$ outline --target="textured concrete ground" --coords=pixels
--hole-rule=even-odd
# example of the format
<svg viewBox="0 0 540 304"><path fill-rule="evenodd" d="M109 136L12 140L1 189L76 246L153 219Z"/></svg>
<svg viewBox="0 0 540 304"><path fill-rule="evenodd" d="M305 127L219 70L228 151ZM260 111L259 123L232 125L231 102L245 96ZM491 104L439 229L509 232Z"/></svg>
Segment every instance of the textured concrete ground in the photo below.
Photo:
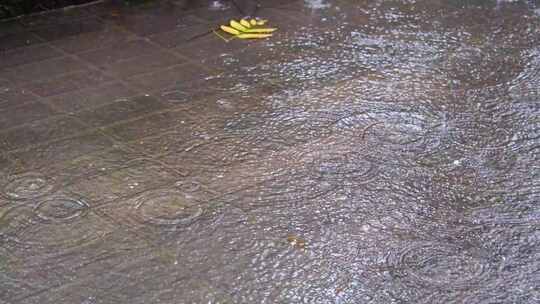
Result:
<svg viewBox="0 0 540 304"><path fill-rule="evenodd" d="M209 1L164 1L129 7L109 2L0 22L0 303L472 303L540 303L540 215L539 200L540 178L540 10L535 1L372 1L263 1L256 14L280 30L269 40L225 42L207 31L241 15L233 3Z"/></svg>

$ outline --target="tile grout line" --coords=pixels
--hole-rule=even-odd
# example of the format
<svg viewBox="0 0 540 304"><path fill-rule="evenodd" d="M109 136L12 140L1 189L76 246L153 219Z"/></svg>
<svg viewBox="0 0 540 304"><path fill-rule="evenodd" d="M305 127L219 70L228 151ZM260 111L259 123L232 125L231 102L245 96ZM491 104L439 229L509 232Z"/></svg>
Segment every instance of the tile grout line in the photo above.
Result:
<svg viewBox="0 0 540 304"><path fill-rule="evenodd" d="M61 52L66 56L71 58L84 64L91 69L111 78L112 80L117 82L125 86L130 89L139 94L147 95L146 92L142 91L137 87L132 85L131 83L127 82L113 74L106 71L74 54L71 54L61 49L54 45L49 45L53 48ZM114 143L124 146L124 144L120 142L115 138L103 131L103 126L99 127L94 127L77 117L57 107L53 104L47 100L40 100L44 103L52 108L52 109L66 114L76 121L84 126L92 128L110 140Z"/></svg>
<svg viewBox="0 0 540 304"><path fill-rule="evenodd" d="M39 97L37 101L48 106L53 110L60 113L53 118L70 117L82 125L90 128L86 131L80 132L64 137L51 140L35 145L31 145L8 151L2 153L2 155L10 155L19 151L25 151L50 143L77 137L77 136L89 134L97 132L103 135L114 143L129 150L133 149L125 145L126 143L118 140L113 136L103 131L103 128L122 124L128 122L137 120L146 117L170 111L170 109L166 109L144 114L139 116L115 123L104 126L95 127L90 125L74 116L72 112L67 112L57 107L48 101L54 96L42 97L31 90L28 90L33 94ZM112 77L110 83L118 82L133 90L137 93L147 95L145 90L140 90L138 87L134 86L118 77L81 58L76 54L69 53L49 42L42 43L56 50L66 57L70 58L83 63L90 68L107 76ZM146 37L141 36L120 26L114 24L111 26L130 35L130 37L137 38L148 42L159 50L165 51L180 59L186 59L187 63L195 65L202 68L207 71L214 72L221 72L216 68L210 68L205 65L201 64L171 50L164 48ZM37 121L45 121L51 117L30 122L28 124L35 123ZM93 17L104 22L108 21L98 16ZM143 151L135 150L137 152L143 152L145 155L152 156ZM27 125L23 124L13 128L13 129ZM43 40L40 36L33 34L41 40ZM158 95L158 99L163 102L162 98ZM102 106L98 106L90 109L97 109ZM174 66L180 66L186 63L182 63Z"/></svg>
<svg viewBox="0 0 540 304"><path fill-rule="evenodd" d="M131 34L133 36L148 43L152 46L159 51L162 51L171 55L178 59L181 59L188 63L193 64L202 68L208 72L217 72L205 66L193 61L188 57L176 52L172 51L171 49L165 48L151 40L150 38L140 35L122 26L113 23L113 27L125 33ZM97 18L105 22L108 20L106 20L98 16ZM147 75L151 73L146 73ZM140 74L146 74L142 73ZM184 64L186 63L181 63Z"/></svg>
<svg viewBox="0 0 540 304"><path fill-rule="evenodd" d="M194 61L185 56L171 50L163 47L146 37L144 37L123 27L113 23L112 27L130 35L130 36L147 42L152 45L155 49L163 51L172 55L176 58L181 59L187 62L175 65L173 67L181 66L187 63L197 66L208 72L220 72L220 70L214 68L210 68L204 65ZM66 56L83 63L95 70L122 84L140 94L148 95L148 91L144 90L141 90L137 87L115 75L106 71L74 54L69 53L49 43L48 43L50 47L60 52ZM165 110L156 111L138 116L131 119L107 125L108 126L118 125L129 121L133 121L160 113L168 112L171 109L163 109ZM46 100L42 101L54 110L71 116L78 122L88 127L92 127L83 121L58 108ZM119 141L113 136L103 131L104 126L96 127L99 132L111 140L115 143L125 146L125 143ZM94 16L99 20L105 22L108 21L99 16ZM148 73L142 73L137 75L148 75L156 72L150 72ZM166 103L160 96L156 96L160 101ZM94 109L100 108L99 106Z"/></svg>
<svg viewBox="0 0 540 304"><path fill-rule="evenodd" d="M52 140L42 142L37 144L33 144L18 148L6 151L1 154L0 155L6 156L14 154L21 152L27 152L36 148L42 147L43 146L49 144L66 140L82 136L89 135L90 135L98 131L100 131L96 128L91 128L93 129L88 129L84 131L78 132L75 133L68 136L60 137L56 138Z"/></svg>
<svg viewBox="0 0 540 304"><path fill-rule="evenodd" d="M42 142L38 144L25 146L20 148L9 150L2 153L7 154L11 154L22 151L26 151L34 148L42 146L46 144L60 141L77 137L83 135L87 135L96 132L100 131L105 128L114 127L126 123L132 122L143 118L150 117L154 115L158 115L163 113L172 112L182 111L182 109L176 108L168 108L144 114L117 122L113 123L103 126L95 127L85 124L83 125L91 127L86 130L79 132L66 136L57 138L47 141ZM73 119L80 123L80 121L74 118L72 114L60 114L54 117L57 118L68 117ZM14 129L25 126L32 123L30 122L18 126L13 128ZM48 118L39 120L40 121L46 121Z"/></svg>
<svg viewBox="0 0 540 304"><path fill-rule="evenodd" d="M125 142L120 141L103 130L104 126L98 127L93 127L75 116L67 114L73 119L84 126L92 128L86 132L82 132L79 134L89 134L97 131L98 132L118 146L123 148L128 151L139 153L151 159L153 156L148 154L144 151L139 150L126 145ZM53 45L48 45L66 56L83 63L94 70L102 73L107 76L109 76L113 79L138 93L141 93L147 95L136 87L116 76L101 69L97 66L83 59L76 55L67 52ZM143 117L151 116L160 113L168 112L172 109L163 109L163 110L151 112L132 119L130 121L134 121ZM46 100L42 98L38 100L38 101L61 113L67 113ZM168 165L162 164L164 167L177 173L176 169ZM119 124L127 122L129 120L125 120L117 123ZM37 95L33 91L29 90L32 94ZM66 137L71 138L77 137L75 136ZM158 99L163 102L161 98ZM134 34L137 38L138 35Z"/></svg>
<svg viewBox="0 0 540 304"><path fill-rule="evenodd" d="M111 78L111 81L99 85L105 85L108 83L118 82L133 90L139 94L147 94L146 90L141 90L118 77L112 73L109 73L98 67L82 59L78 55L67 52L51 43L44 40L39 36L32 33L35 36L41 40L40 45L46 45L59 52L59 56L55 57L28 63L29 64L35 64L44 61L57 59L63 57L71 58L84 63L93 69ZM130 37L148 42L156 49L167 52L177 58L186 61L164 69L179 67L188 63L199 67L208 72L222 72L220 69L208 66L192 60L172 50L165 48L145 37L139 35L113 23L112 27L130 35L127 37ZM39 97L35 100L26 102L24 104L31 102L39 102L48 106L55 111L59 114L52 117L59 118L66 116L70 116L74 113L62 110L50 103L48 100L63 93L44 97L28 89L35 97ZM39 119L23 124L8 128L9 130L14 129L33 123L41 121L45 121L51 117ZM106 22L108 21L98 16L88 16L85 18L94 18ZM139 73L137 76L151 74L156 72ZM95 106L81 111L100 108L102 106ZM8 70L13 71L11 66L5 69ZM159 100L164 101L160 96L156 96ZM59 75L62 76L69 75L70 73ZM77 91L85 90L84 89L76 90ZM3 129L1 133L7 130ZM72 72L77 74L78 71Z"/></svg>
<svg viewBox="0 0 540 304"><path fill-rule="evenodd" d="M73 117L73 113L62 110L50 103L48 99L52 98L61 94L46 97L42 97L29 90L29 91L40 98L37 101L50 107L59 114L53 117L56 118L69 117L84 125L91 128L88 130L65 137L41 143L37 145L32 145L8 151L3 154L12 154L18 151L30 149L33 147L37 147L49 143L76 137L82 134L89 134L97 131L119 145L125 146L124 142L119 141L113 136L103 131L103 128L122 124L128 122L137 120L146 117L169 111L169 108L148 113L119 122L110 124L104 126L94 127L75 117ZM93 69L107 76L111 77L111 81L100 85L103 85L118 82L133 90L137 93L147 95L145 90L143 91L134 86L111 73L104 71L100 68L82 59L76 54L69 53L49 43L49 46L62 53L63 55L84 63ZM121 31L130 34L131 37L142 39L149 42L157 48L163 50L168 50L152 42L147 38L140 36L117 25L111 25ZM186 62L197 66L205 68L205 70L214 70L221 71L217 68L211 69L199 63L189 60ZM96 109L107 105L103 105L81 110L82 111ZM45 121L51 117L27 123L30 124L39 121ZM175 67L181 66L187 63L181 63L173 66ZM161 101L165 103L161 97L162 96L155 96ZM145 75L153 73L151 72L147 73L137 74L139 75ZM28 124L23 124L13 128L21 127Z"/></svg>

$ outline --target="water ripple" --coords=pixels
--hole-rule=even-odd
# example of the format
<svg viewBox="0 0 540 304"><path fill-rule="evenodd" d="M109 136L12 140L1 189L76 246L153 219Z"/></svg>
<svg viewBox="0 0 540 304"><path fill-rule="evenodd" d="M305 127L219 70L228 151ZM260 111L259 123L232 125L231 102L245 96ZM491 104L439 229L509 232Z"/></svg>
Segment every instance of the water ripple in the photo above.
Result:
<svg viewBox="0 0 540 304"><path fill-rule="evenodd" d="M32 250L39 250L43 249L54 250L79 248L96 241L109 232L109 227L93 214L89 213L87 203L82 199L76 196L61 194L45 198L32 209L27 209L23 207L12 208L3 214L1 221L7 224L2 227L2 233L7 241L6 245Z"/></svg>
<svg viewBox="0 0 540 304"><path fill-rule="evenodd" d="M446 243L422 242L412 242L400 250L395 252L388 256L388 263L393 277L397 280L405 284L421 285L427 287L435 287L447 289L462 288L469 288L475 284L481 282L488 274L491 270L490 262L485 253L478 249Z"/></svg>
<svg viewBox="0 0 540 304"><path fill-rule="evenodd" d="M42 174L37 172L29 172L9 177L2 190L2 194L9 199L16 200L26 200L41 197L52 192L55 186L53 181L49 178Z"/></svg>
<svg viewBox="0 0 540 304"><path fill-rule="evenodd" d="M161 189L157 190L151 190L143 193L137 197L134 201L133 209L136 211L135 216L145 223L161 226L169 226L188 225L195 221L202 216L205 210L200 204L190 199L190 196L178 191L166 189Z"/></svg>
<svg viewBox="0 0 540 304"><path fill-rule="evenodd" d="M59 222L70 221L83 216L89 209L89 205L84 200L84 199L73 196L59 195L54 195L38 202L34 209L39 218L45 221Z"/></svg>

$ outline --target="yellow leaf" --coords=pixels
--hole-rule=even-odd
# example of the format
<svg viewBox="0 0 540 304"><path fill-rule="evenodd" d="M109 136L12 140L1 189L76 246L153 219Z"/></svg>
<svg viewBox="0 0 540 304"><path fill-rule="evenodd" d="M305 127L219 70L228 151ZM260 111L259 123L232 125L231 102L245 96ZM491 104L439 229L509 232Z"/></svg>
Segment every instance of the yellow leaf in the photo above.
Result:
<svg viewBox="0 0 540 304"><path fill-rule="evenodd" d="M223 31L233 35L237 35L241 34L241 32L235 29L228 26L222 25L220 27Z"/></svg>
<svg viewBox="0 0 540 304"><path fill-rule="evenodd" d="M246 32L248 29L241 24L234 20L231 20L230 22L230 26L235 29L242 32Z"/></svg>
<svg viewBox="0 0 540 304"><path fill-rule="evenodd" d="M277 30L277 28L253 28L251 29L247 29L246 33L271 33Z"/></svg>
<svg viewBox="0 0 540 304"><path fill-rule="evenodd" d="M242 19L240 20L240 24L247 28L250 28L251 26L250 22L246 21L248 20Z"/></svg>
<svg viewBox="0 0 540 304"><path fill-rule="evenodd" d="M230 20L230 26L226 25L220 25L221 30L234 36L233 38L246 39L262 39L272 37L272 33L278 29L276 28L272 28L252 27L254 26L266 24L267 20L257 19L252 19L248 20L244 19L240 19L240 21ZM227 42L231 40L223 37L217 32L214 30L215 34L222 39Z"/></svg>
<svg viewBox="0 0 540 304"><path fill-rule="evenodd" d="M272 36L272 34L254 33L243 33L235 36L241 39L261 39L268 38Z"/></svg>

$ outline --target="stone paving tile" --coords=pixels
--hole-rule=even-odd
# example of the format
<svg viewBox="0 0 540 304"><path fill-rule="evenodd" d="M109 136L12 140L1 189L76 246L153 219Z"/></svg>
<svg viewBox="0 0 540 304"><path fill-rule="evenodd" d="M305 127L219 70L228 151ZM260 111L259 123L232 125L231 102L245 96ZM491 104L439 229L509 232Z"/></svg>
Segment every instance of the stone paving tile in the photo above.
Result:
<svg viewBox="0 0 540 304"><path fill-rule="evenodd" d="M0 109L6 109L15 106L19 106L27 102L37 99L37 96L33 94L28 90L25 90L20 88L4 87L0 86Z"/></svg>
<svg viewBox="0 0 540 304"><path fill-rule="evenodd" d="M92 201L94 206L109 204L114 204L117 199L132 196L150 189L170 185L182 178L177 171L169 169L160 163L148 158L139 158L137 159L131 159L124 163L120 168L102 174L81 179L70 185L64 187L64 191L76 193Z"/></svg>
<svg viewBox="0 0 540 304"><path fill-rule="evenodd" d="M229 71L234 75L242 69L252 68L258 65L263 65L268 64L274 60L282 60L281 55L272 48L267 47L263 41L238 49L225 53L218 56L204 59L204 64L215 69L226 72Z"/></svg>
<svg viewBox="0 0 540 304"><path fill-rule="evenodd" d="M149 39L163 47L167 48L171 48L183 45L187 42L194 40L200 39L201 35L210 35L209 31L212 27L207 24L198 24L194 25L191 25L177 29L171 30L172 31L161 32L148 36Z"/></svg>
<svg viewBox="0 0 540 304"><path fill-rule="evenodd" d="M32 32L46 41L51 42L56 40L68 38L73 36L95 32L103 31L108 25L101 20L96 18L86 18L86 19L64 22L58 22L52 25L37 28L32 30Z"/></svg>
<svg viewBox="0 0 540 304"><path fill-rule="evenodd" d="M0 132L0 142L3 152L27 147L31 145L35 145L49 141L56 140L66 137L72 136L77 133L84 131L86 127L71 118L65 117L59 117L30 123L16 128Z"/></svg>
<svg viewBox="0 0 540 304"><path fill-rule="evenodd" d="M80 112L74 115L87 124L95 127L99 127L121 122L124 120L137 118L139 116L162 110L166 108L166 104L151 96L136 96L128 99L124 99L101 107Z"/></svg>
<svg viewBox="0 0 540 304"><path fill-rule="evenodd" d="M175 14L174 11L154 15L152 14L135 15L116 18L112 20L119 26L140 36L145 36L178 29L186 28L189 26L204 23L204 21L199 19L192 15L183 15Z"/></svg>
<svg viewBox="0 0 540 304"><path fill-rule="evenodd" d="M19 299L24 298L26 296L38 293L40 289L39 286L47 287L47 281L44 277L44 274L38 271L34 271L31 276L34 282L36 279L43 280L43 283L39 284L32 284L32 282L23 284L18 283L21 281L25 281L29 279L27 273L20 273L14 274L11 268L23 264L23 261L11 254L9 248L5 248L6 253L2 252L2 259L5 260L7 265L11 266L2 268L10 272L10 276L0 281L0 289L3 290L1 303L20 303Z"/></svg>
<svg viewBox="0 0 540 304"><path fill-rule="evenodd" d="M100 132L92 132L90 133L63 140L49 142L27 150L17 152L10 155L12 161L16 162L19 166L23 167L27 170L33 171L44 168L51 167L61 167L61 163L72 161L82 156L91 154L92 153L109 149L114 143ZM57 170L57 175L63 174ZM54 170L49 169L46 171L50 172Z"/></svg>
<svg viewBox="0 0 540 304"><path fill-rule="evenodd" d="M79 57L86 61L98 66L106 66L116 62L151 53L154 49L154 46L146 41L142 40L135 40L133 41L121 42L96 50L78 54Z"/></svg>
<svg viewBox="0 0 540 304"><path fill-rule="evenodd" d="M209 99L216 100L212 98L217 95L222 96L236 96L240 99L247 97L260 96L253 94L262 94L261 97L283 89L283 85L271 77L258 77L248 72L240 70L234 70L229 66L221 71L204 79L199 80L183 84L179 84L159 91L162 99L168 102L179 104L185 103L189 104L193 101L204 100ZM270 61L263 61L263 64L273 64L276 62ZM221 60L228 60L225 55ZM247 68L252 69L252 65Z"/></svg>
<svg viewBox="0 0 540 304"><path fill-rule="evenodd" d="M23 203L28 200L32 200L57 193L67 194L72 193L83 198L94 206L111 202L123 196L129 196L160 185L173 183L179 176L176 171L167 169L157 162L153 161L142 154L109 144L112 149L96 149L97 147L105 145L104 138L98 138L97 133L85 135L70 141L66 140L56 143L51 143L48 149L45 145L34 150L52 162L47 164L44 160L33 160L29 151L21 157L7 163L1 171L0 182L7 185L13 181L24 181L33 178L40 179L38 188L28 197L10 197L10 193L0 193L0 208L18 202ZM87 153L83 154L75 151L75 147L69 145L80 143L85 139L90 141L85 147ZM53 151L62 152L67 152L66 156L52 156Z"/></svg>
<svg viewBox="0 0 540 304"><path fill-rule="evenodd" d="M24 64L36 62L56 57L61 57L63 54L55 49L46 44L38 44L30 46L22 47L8 51L2 52L2 60L0 63L0 70L9 67L16 66Z"/></svg>
<svg viewBox="0 0 540 304"><path fill-rule="evenodd" d="M34 34L29 31L19 31L19 32L0 34L0 52L4 52L18 48L35 44L41 43L43 40ZM0 22L0 28L6 24Z"/></svg>
<svg viewBox="0 0 540 304"><path fill-rule="evenodd" d="M193 134L193 132L177 127L175 127L167 131L160 131L159 133L155 133L153 136L143 137L128 143L128 145L149 155L157 156L166 155L173 153L177 153L190 148L197 139L201 140L203 139L202 135Z"/></svg>
<svg viewBox="0 0 540 304"><path fill-rule="evenodd" d="M231 88L231 81L224 83L220 81L223 79L218 79L217 76L210 76L206 79L196 80L188 82L178 83L168 87L152 90L151 92L160 98L160 99L174 107L190 107L193 102L204 100L212 100L217 95L225 93L226 89Z"/></svg>
<svg viewBox="0 0 540 304"><path fill-rule="evenodd" d="M167 259L161 262L175 263L181 250L182 243L193 242L195 238L205 237L206 230L214 230L213 226L220 217L217 213L218 204L201 204L196 202L197 198L203 191L196 191L188 192L191 185L186 185L187 178L179 178L174 184L158 186L145 192L127 197L109 204L100 205L96 209L96 213L108 218L113 219L116 225L147 241L155 248L154 252ZM189 212L198 211L198 223L185 230L190 222L189 218L179 221L169 220L166 211L171 207L170 203L186 204L186 218ZM162 250L168 250L167 257L163 256ZM209 210L202 210L201 206L207 207ZM158 218L153 218L156 214L162 215ZM182 188L189 189L188 191L182 191ZM169 277L168 273L163 276ZM184 273L188 269L183 269Z"/></svg>
<svg viewBox="0 0 540 304"><path fill-rule="evenodd" d="M86 65L78 60L68 57L62 57L60 58L52 59L43 61L14 67L0 71L0 78L6 78L14 84L20 84L45 80L65 74L86 69Z"/></svg>
<svg viewBox="0 0 540 304"><path fill-rule="evenodd" d="M210 60L241 49L247 47L250 43L246 41L234 40L227 43L217 37L213 34L211 34L201 38L202 39L196 39L188 43L177 46L174 50L193 61L203 64Z"/></svg>
<svg viewBox="0 0 540 304"><path fill-rule="evenodd" d="M4 129L14 127L37 120L46 118L53 115L58 114L48 106L42 103L38 102L30 102L16 107L12 107L5 109L0 109L0 129Z"/></svg>
<svg viewBox="0 0 540 304"><path fill-rule="evenodd" d="M27 150L20 153L24 156L18 157L12 154L8 155L13 157L12 162L26 171L32 170L38 172L42 172L54 177L58 184L65 186L73 184L96 176L109 174L122 168L131 160L145 157L142 153L126 149L116 144L111 143L109 139L100 132L94 132L64 140L59 141L33 148L36 151L43 154L44 158L51 161L47 164L43 161L33 160L31 154ZM86 140L89 142L84 144L86 149L81 150L83 153L74 151L78 144ZM65 156L59 155L55 156L51 154L56 151L61 152L66 152Z"/></svg>
<svg viewBox="0 0 540 304"><path fill-rule="evenodd" d="M132 89L127 87L123 84L118 82L112 82L105 84L94 86L80 90L72 91L54 96L47 99L47 102L60 111L70 113L75 113L88 108L94 108L117 101L135 96L137 93Z"/></svg>
<svg viewBox="0 0 540 304"><path fill-rule="evenodd" d="M14 303L91 303L97 299L106 299L116 303L143 303L147 302L142 291L144 287L158 290L163 284L173 282L183 274L175 264L177 252L167 248L156 249L153 242L128 231L123 227L109 221L105 223L103 228L97 231L107 232L98 240L83 242L76 253L66 256L53 255L49 264L37 264L29 272L35 276L28 276L30 286L39 286L43 284L50 289L37 289L41 292L27 293L25 298L14 298L19 301ZM49 275L55 284L41 281L46 279L36 274L37 269L44 269L53 271L52 265L58 264L60 270ZM129 277L136 277L142 273L145 279L131 281L128 288L119 283ZM29 254L20 261L33 260ZM125 259L127 253L134 259ZM104 219L104 215L100 212L99 217ZM96 290L101 290L100 294L96 294ZM133 244L127 247L123 244ZM144 261L142 268L140 262Z"/></svg>
<svg viewBox="0 0 540 304"><path fill-rule="evenodd" d="M95 270L97 265L103 267L102 272L116 259L125 258L122 254L122 246L115 246L113 242L119 242L123 239L137 244L137 239L121 231L117 231L116 227L101 216L91 212L86 211L74 221L45 222L39 221L40 211L29 208L20 207L9 214L18 229L6 235L5 247L9 248L9 255L4 256L9 263L10 276L8 280L2 280L1 286L6 292L2 297L12 303L42 303L51 299L49 292L61 287L69 286L85 267ZM18 281L25 281L24 287L15 289L7 287ZM54 202L54 196L43 201L42 206ZM58 194L62 198L72 198L71 194ZM107 262L100 263L103 259L111 259ZM45 244L42 239L51 239ZM146 246L143 242L140 247Z"/></svg>
<svg viewBox="0 0 540 304"><path fill-rule="evenodd" d="M51 77L43 80L25 84L22 87L42 97L46 97L69 92L76 90L97 86L112 81L112 78L99 71L84 69L83 70L55 77Z"/></svg>
<svg viewBox="0 0 540 304"><path fill-rule="evenodd" d="M162 89L176 85L180 85L192 82L196 80L203 79L212 75L212 72L210 72L201 66L189 63L179 65L162 69L154 72L136 76L128 79L127 81L137 87L151 91Z"/></svg>
<svg viewBox="0 0 540 304"><path fill-rule="evenodd" d="M221 97L213 99L197 102L184 109L161 113L157 115L113 127L109 131L113 136L128 141L128 145L134 149L141 151L149 155L160 155L181 152L188 150L196 146L198 142L206 141L215 134L223 130L229 119L233 119L239 112L244 111L248 112L253 110L258 106L253 104L252 100L246 98L242 100L235 98L231 100ZM206 113L199 116L201 118L194 121L192 113Z"/></svg>
<svg viewBox="0 0 540 304"><path fill-rule="evenodd" d="M183 110L176 110L172 111L167 111L153 114L142 117L141 118L125 122L106 128L103 131L119 141L128 142L135 141L145 137L153 135L170 130L171 129L180 128L185 124L190 121L189 115Z"/></svg>
<svg viewBox="0 0 540 304"><path fill-rule="evenodd" d="M155 72L161 68L177 65L185 62L185 59L179 58L179 57L167 52L158 50L153 50L142 56L135 57L113 63L103 68L110 73L121 78L125 78L139 74L143 74Z"/></svg>
<svg viewBox="0 0 540 304"><path fill-rule="evenodd" d="M61 23L67 23L71 22L76 23L83 19L90 18L94 17L99 15L100 9L104 9L102 5L97 4L89 6L81 7L68 7L64 9L52 11L44 13L25 16L19 18L16 20L26 28L34 29L36 28L53 25Z"/></svg>
<svg viewBox="0 0 540 304"><path fill-rule="evenodd" d="M109 25L99 30L78 35L71 36L50 42L50 44L66 52L75 54L97 49L104 48L120 43L135 39L136 37L131 33Z"/></svg>

